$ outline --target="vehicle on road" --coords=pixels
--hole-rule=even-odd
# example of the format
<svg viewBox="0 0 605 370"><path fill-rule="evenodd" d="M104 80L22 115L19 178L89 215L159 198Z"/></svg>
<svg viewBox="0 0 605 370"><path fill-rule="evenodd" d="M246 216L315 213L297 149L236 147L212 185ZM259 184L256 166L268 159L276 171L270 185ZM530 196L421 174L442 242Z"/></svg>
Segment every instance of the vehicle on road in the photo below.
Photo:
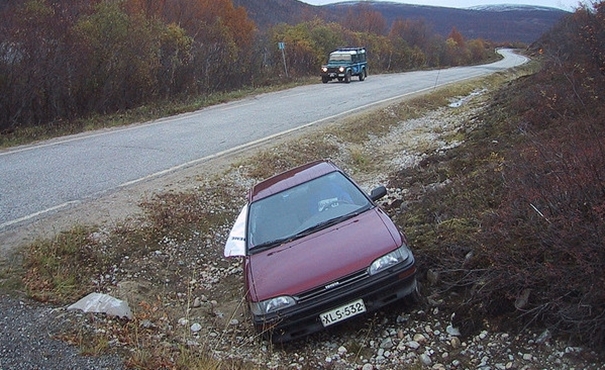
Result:
<svg viewBox="0 0 605 370"><path fill-rule="evenodd" d="M351 81L352 76L358 76L360 81L364 81L367 76L367 64L366 49L362 47L358 47L354 48L340 48L333 51L329 54L328 63L321 66L321 78L323 83L326 83L334 79L348 83Z"/></svg>
<svg viewBox="0 0 605 370"><path fill-rule="evenodd" d="M285 342L305 336L362 314L376 310L388 304L417 294L416 267L415 260L406 238L387 215L375 202L388 193L383 185L375 189L368 195L346 174L331 161L320 160L284 172L261 182L251 188L245 205L236 220L225 246L225 257L242 256L246 297L254 327L274 342Z"/></svg>

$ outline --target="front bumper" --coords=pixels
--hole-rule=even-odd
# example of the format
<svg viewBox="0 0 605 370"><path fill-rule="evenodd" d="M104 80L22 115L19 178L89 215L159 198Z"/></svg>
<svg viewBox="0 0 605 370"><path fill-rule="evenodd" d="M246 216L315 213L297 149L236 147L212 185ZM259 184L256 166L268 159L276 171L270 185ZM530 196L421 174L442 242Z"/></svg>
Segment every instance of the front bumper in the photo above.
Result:
<svg viewBox="0 0 605 370"><path fill-rule="evenodd" d="M267 338L276 343L294 340L325 329L320 319L320 314L361 298L366 306L366 314L379 309L393 302L401 299L415 292L417 285L415 264L412 257L411 263L404 264L397 266L373 276L369 276L363 280L357 282L353 285L335 289L320 298L310 300L284 310L280 312L262 316L253 316L252 320L257 331L262 332Z"/></svg>
<svg viewBox="0 0 605 370"><path fill-rule="evenodd" d="M326 78L332 79L337 78L344 78L346 75L346 70L341 72L336 68L329 68L328 71L324 72L322 71L320 74L321 77Z"/></svg>

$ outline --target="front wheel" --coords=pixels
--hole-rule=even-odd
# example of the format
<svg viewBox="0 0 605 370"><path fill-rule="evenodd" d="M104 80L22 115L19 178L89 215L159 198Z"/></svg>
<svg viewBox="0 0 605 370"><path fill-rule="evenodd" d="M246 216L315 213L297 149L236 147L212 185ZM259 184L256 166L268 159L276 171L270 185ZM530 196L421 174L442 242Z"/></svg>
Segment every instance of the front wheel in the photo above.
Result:
<svg viewBox="0 0 605 370"><path fill-rule="evenodd" d="M351 72L349 71L347 71L345 75L345 83L350 83L351 81Z"/></svg>
<svg viewBox="0 0 605 370"><path fill-rule="evenodd" d="M322 78L322 83L327 83L329 80L329 78L324 76Z"/></svg>
<svg viewBox="0 0 605 370"><path fill-rule="evenodd" d="M403 298L404 304L405 304L409 306L413 306L418 304L421 303L422 297L419 287L417 282L417 284L414 290L407 296Z"/></svg>
<svg viewBox="0 0 605 370"><path fill-rule="evenodd" d="M367 73L365 68L364 68L359 75L359 79L360 81L364 81L367 76Z"/></svg>

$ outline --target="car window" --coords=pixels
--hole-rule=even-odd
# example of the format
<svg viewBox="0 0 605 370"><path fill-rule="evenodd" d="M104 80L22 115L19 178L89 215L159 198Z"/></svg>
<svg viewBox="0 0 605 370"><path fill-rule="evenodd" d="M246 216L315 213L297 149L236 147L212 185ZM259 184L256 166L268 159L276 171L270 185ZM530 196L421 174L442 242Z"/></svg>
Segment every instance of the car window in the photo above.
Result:
<svg viewBox="0 0 605 370"><path fill-rule="evenodd" d="M251 250L257 247L294 238L300 233L319 225L325 225L327 221L335 220L347 215L351 215L370 207L371 203L365 194L358 189L346 176L339 172L333 172L252 203L249 210L247 247Z"/></svg>
<svg viewBox="0 0 605 370"><path fill-rule="evenodd" d="M329 59L329 63L349 62L351 62L351 54L347 53L332 53Z"/></svg>

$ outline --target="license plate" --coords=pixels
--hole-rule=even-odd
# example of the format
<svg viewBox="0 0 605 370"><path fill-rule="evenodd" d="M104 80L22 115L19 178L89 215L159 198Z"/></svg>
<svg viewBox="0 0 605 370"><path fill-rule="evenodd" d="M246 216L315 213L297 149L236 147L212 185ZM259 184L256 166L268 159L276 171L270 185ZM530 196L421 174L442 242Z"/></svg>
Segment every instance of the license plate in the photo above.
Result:
<svg viewBox="0 0 605 370"><path fill-rule="evenodd" d="M352 302L327 312L320 314L320 318L322 323L324 327L326 327L344 320L350 317L366 312L366 309L363 300L359 299L359 300Z"/></svg>

